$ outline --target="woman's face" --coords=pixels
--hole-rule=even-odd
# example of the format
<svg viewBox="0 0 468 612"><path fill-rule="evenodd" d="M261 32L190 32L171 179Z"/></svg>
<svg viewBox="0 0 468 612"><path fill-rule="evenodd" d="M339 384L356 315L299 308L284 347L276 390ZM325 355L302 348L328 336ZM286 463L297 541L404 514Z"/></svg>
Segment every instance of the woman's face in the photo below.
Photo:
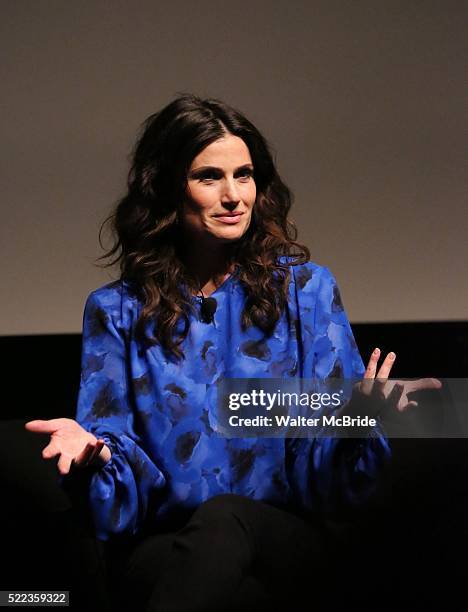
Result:
<svg viewBox="0 0 468 612"><path fill-rule="evenodd" d="M256 187L253 176L253 165L248 147L242 139L231 134L226 134L226 136L208 145L193 160L187 176L187 196L183 204L180 221L184 230L190 237L209 244L218 243L227 243L239 240L250 225L252 211L256 197Z"/></svg>

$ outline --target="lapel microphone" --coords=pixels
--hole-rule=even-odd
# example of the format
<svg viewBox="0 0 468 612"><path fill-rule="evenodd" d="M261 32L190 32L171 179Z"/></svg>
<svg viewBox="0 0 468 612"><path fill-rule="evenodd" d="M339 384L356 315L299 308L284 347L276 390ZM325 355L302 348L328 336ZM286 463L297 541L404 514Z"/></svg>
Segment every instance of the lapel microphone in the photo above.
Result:
<svg viewBox="0 0 468 612"><path fill-rule="evenodd" d="M202 290L201 286L199 286L200 296L198 296L201 301L200 311L201 319L203 322L208 324L214 322L214 315L217 309L217 300L212 297L205 297Z"/></svg>
<svg viewBox="0 0 468 612"><path fill-rule="evenodd" d="M216 311L217 307L217 302L215 298L209 297L205 298L202 291L201 300L201 307L200 309L202 321L205 323L210 323L214 321L214 315Z"/></svg>

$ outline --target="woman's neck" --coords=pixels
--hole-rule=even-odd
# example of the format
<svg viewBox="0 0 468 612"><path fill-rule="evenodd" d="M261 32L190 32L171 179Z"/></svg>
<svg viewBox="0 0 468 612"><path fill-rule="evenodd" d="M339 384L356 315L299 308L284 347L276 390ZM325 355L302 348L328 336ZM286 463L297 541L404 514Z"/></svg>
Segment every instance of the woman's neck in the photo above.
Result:
<svg viewBox="0 0 468 612"><path fill-rule="evenodd" d="M197 292L202 291L204 296L207 297L217 289L228 277L233 272L234 268L231 251L226 248L220 248L215 250L211 249L209 251L198 249L185 253L184 258L186 267L194 281Z"/></svg>

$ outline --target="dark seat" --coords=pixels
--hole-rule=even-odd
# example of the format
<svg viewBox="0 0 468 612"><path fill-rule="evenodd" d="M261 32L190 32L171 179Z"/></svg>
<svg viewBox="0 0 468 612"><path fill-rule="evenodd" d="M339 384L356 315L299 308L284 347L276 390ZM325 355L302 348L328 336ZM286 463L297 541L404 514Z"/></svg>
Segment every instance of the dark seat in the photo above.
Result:
<svg viewBox="0 0 468 612"><path fill-rule="evenodd" d="M8 561L2 574L2 589L70 590L70 606L75 609L109 610L106 576L100 544L93 534L85 508L84 500L72 500L58 484L58 474L55 464L42 459L41 450L47 444L48 436L33 434L24 429L24 420L0 421L0 480L2 487L2 503L0 507L0 522L2 534L2 553Z"/></svg>

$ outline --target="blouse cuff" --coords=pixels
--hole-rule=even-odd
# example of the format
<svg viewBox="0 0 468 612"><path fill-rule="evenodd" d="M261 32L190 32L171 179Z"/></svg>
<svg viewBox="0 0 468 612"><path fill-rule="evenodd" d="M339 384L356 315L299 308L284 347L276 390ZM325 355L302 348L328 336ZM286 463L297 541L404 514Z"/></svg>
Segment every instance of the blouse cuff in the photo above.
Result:
<svg viewBox="0 0 468 612"><path fill-rule="evenodd" d="M123 434L117 436L107 433L100 436L108 446L112 455L110 460L103 466L95 471L90 481L89 497L98 538L106 540L110 534L123 533L134 535L139 529L147 515L148 503L155 490L161 489L166 483L165 477L141 448L130 438Z"/></svg>

